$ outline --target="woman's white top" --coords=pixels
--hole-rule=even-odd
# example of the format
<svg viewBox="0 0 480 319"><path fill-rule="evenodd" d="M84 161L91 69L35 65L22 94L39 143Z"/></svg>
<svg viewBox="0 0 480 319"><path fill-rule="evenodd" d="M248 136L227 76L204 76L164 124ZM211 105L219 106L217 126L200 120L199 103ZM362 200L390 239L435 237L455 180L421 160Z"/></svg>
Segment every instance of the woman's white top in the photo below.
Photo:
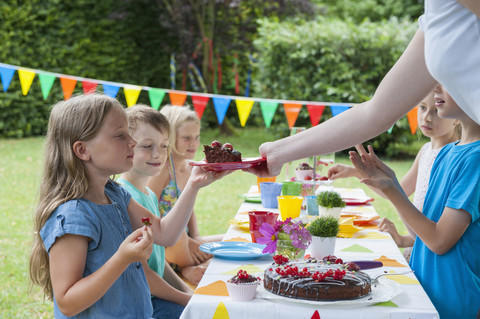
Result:
<svg viewBox="0 0 480 319"><path fill-rule="evenodd" d="M423 211L423 205L425 198L426 193L428 188L430 175L434 161L437 156L442 148L432 149L431 142L427 142L427 143L423 145L420 151L420 156L419 161L415 192L414 194L413 203L418 210Z"/></svg>
<svg viewBox="0 0 480 319"><path fill-rule="evenodd" d="M425 39L425 57L428 70L437 81L442 84L457 103L473 120L480 124L480 19L456 0L425 0L425 13L419 18L419 28L424 31Z"/></svg>

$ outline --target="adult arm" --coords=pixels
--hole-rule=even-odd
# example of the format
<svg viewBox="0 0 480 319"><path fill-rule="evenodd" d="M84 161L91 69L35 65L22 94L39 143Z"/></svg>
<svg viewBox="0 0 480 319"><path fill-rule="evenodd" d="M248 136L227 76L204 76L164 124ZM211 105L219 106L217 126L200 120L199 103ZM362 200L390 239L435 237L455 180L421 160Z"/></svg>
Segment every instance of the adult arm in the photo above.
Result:
<svg viewBox="0 0 480 319"><path fill-rule="evenodd" d="M480 1L476 0L458 0L459 4L460 3L468 9L473 13L479 18L480 18Z"/></svg>
<svg viewBox="0 0 480 319"><path fill-rule="evenodd" d="M436 82L427 69L424 57L424 36L422 31L418 30L403 54L387 74L380 84L371 100L358 105L323 123L300 133L272 142L262 144L259 150L261 155L267 158L267 165L261 165L247 170L259 176L271 176L279 174L284 163L303 158L342 150L374 137L385 131L417 104L430 92L434 89Z"/></svg>

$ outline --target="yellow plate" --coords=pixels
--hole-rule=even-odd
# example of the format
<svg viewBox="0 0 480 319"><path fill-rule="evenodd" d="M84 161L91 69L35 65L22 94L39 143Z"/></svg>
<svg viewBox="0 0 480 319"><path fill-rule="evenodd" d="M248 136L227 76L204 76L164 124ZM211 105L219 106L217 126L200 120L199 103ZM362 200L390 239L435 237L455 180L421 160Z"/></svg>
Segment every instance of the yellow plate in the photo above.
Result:
<svg viewBox="0 0 480 319"><path fill-rule="evenodd" d="M232 219L228 221L230 222L229 223L238 227L243 230L249 231L249 221L241 221L236 219Z"/></svg>

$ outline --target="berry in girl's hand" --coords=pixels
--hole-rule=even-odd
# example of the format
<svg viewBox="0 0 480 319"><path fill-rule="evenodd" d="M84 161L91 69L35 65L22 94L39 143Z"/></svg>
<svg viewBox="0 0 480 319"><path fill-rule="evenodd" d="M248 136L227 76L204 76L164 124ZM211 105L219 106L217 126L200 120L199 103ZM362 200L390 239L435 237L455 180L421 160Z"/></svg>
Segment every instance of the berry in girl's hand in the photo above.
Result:
<svg viewBox="0 0 480 319"><path fill-rule="evenodd" d="M149 226L153 224L151 223L149 218L147 217L145 217L141 219L143 224L146 226Z"/></svg>

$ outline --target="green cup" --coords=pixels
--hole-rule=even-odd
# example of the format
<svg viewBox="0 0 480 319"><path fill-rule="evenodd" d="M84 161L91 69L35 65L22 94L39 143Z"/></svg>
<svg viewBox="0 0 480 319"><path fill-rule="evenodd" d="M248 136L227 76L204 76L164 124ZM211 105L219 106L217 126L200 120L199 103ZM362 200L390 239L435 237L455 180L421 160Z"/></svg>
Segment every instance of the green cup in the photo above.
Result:
<svg viewBox="0 0 480 319"><path fill-rule="evenodd" d="M302 183L300 182L295 182L291 181L293 182L283 182L282 191L282 195L297 196L299 196L301 192L302 188Z"/></svg>

